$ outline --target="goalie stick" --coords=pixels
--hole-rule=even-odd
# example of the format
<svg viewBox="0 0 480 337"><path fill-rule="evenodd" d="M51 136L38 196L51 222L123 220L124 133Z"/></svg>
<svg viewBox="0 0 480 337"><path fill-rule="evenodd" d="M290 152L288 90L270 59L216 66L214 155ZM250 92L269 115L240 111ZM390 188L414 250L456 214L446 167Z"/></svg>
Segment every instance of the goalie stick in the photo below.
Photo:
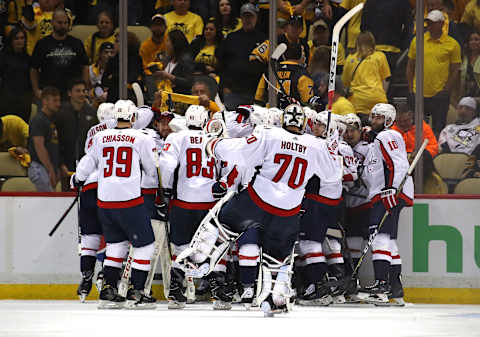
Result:
<svg viewBox="0 0 480 337"><path fill-rule="evenodd" d="M338 47L339 43L340 33L343 27L352 17L363 9L364 3L361 3L351 9L344 15L343 15L335 25L332 32L332 44L331 48L330 69L329 77L328 94L328 113L327 130L328 130L331 118L331 114L334 94L335 90L335 85L336 71L338 51Z"/></svg>
<svg viewBox="0 0 480 337"><path fill-rule="evenodd" d="M353 271L351 276L348 278L346 278L346 284L350 283L357 275L360 267L364 259L367 254L369 249L372 244L374 239L379 232L389 214L388 209L383 216L378 226L372 234L371 234L359 260ZM407 172L403 178L397 190L395 197L398 198L398 197L402 190L404 185L409 177L412 173L417 163L424 151L429 141L425 139L422 144L418 151Z"/></svg>

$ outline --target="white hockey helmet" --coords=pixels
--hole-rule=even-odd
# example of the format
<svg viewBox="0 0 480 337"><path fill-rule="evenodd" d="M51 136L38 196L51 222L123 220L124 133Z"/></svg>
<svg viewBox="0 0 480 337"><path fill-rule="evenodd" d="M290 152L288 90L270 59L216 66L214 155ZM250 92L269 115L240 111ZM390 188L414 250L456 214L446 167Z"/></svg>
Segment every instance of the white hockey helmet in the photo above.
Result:
<svg viewBox="0 0 480 337"><path fill-rule="evenodd" d="M186 111L185 114L186 122L186 126L188 127L192 127L203 128L206 122L209 118L209 116L208 112L205 107L204 107L200 105L190 105Z"/></svg>
<svg viewBox="0 0 480 337"><path fill-rule="evenodd" d="M396 117L396 110L394 106L390 104L384 103L377 103L372 109L370 114L370 118L375 115L380 115L385 117L384 125L387 129L388 128L393 125L394 122Z"/></svg>
<svg viewBox="0 0 480 337"><path fill-rule="evenodd" d="M344 116L344 120L347 126L350 126L355 128L359 130L361 130L362 126L361 120L357 115L353 113L349 113Z"/></svg>
<svg viewBox="0 0 480 337"><path fill-rule="evenodd" d="M98 108L97 113L97 117L99 122L103 122L106 120L115 118L114 117L113 113L114 109L114 104L112 103L101 103Z"/></svg>
<svg viewBox="0 0 480 337"><path fill-rule="evenodd" d="M284 112L280 109L275 107L271 108L269 108L268 111L267 126L272 127L280 127L281 125L281 121L283 113Z"/></svg>
<svg viewBox="0 0 480 337"><path fill-rule="evenodd" d="M253 105L252 107L252 111L249 116L250 122L253 125L264 125L267 123L268 115L268 108L263 107L258 105Z"/></svg>
<svg viewBox="0 0 480 337"><path fill-rule="evenodd" d="M307 106L306 105L303 109L307 119L311 119L312 121L314 120L316 115L317 115L317 111Z"/></svg>
<svg viewBox="0 0 480 337"><path fill-rule="evenodd" d="M337 129L340 137L342 137L344 134L346 130L347 126L345 122L345 119L343 115L336 114L332 114L332 116L335 120Z"/></svg>
<svg viewBox="0 0 480 337"><path fill-rule="evenodd" d="M282 117L282 127L285 128L291 126L297 127L302 130L304 130L307 120L304 112L302 107L298 104L291 104L285 108Z"/></svg>
<svg viewBox="0 0 480 337"><path fill-rule="evenodd" d="M137 108L133 102L129 100L120 100L115 103L114 108L114 118L118 120L119 119L130 121L131 121L134 116L136 120L137 114Z"/></svg>
<svg viewBox="0 0 480 337"><path fill-rule="evenodd" d="M334 117L332 116L331 115L330 122L329 124L328 121L328 111L322 111L318 113L317 114L314 122L317 124L321 124L325 125L325 130L321 136L322 138L326 138L329 137L334 134L334 133L337 128L337 123ZM327 128L327 124L328 126L328 131Z"/></svg>
<svg viewBox="0 0 480 337"><path fill-rule="evenodd" d="M137 108L136 107L137 113L137 114L135 122L133 126L133 128L137 129L141 129L145 128L149 125L153 118L154 114L154 113L149 106L144 105Z"/></svg>

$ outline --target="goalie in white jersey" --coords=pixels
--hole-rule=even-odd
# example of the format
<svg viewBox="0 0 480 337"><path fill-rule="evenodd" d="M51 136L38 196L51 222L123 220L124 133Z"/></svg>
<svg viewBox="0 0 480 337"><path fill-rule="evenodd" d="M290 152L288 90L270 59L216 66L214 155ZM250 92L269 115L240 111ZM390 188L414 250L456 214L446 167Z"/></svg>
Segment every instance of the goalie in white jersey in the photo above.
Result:
<svg viewBox="0 0 480 337"><path fill-rule="evenodd" d="M207 151L219 159L245 167L258 167L256 174L246 189L233 197L221 210L218 218L221 224L225 224L233 231L240 233L252 227L259 228L263 233L262 278L264 282L256 286L261 290L257 300L266 314L281 311L288 311L292 294L291 281L293 259L292 252L299 230L299 213L307 181L315 174L325 181L337 180L341 173L341 164L338 158L330 154L325 141L303 133L306 120L303 110L300 105L291 105L285 109L282 120L282 128L271 128L257 127L251 136L244 138L219 138L211 140L206 144ZM199 228L198 241L192 242L190 258L197 263L201 263L208 257L213 258L212 249L218 235L218 230L210 223ZM278 271L276 279L272 279L272 269Z"/></svg>
<svg viewBox="0 0 480 337"><path fill-rule="evenodd" d="M133 247L133 257L131 279L133 286L133 292L138 301L133 306L146 308L155 306L154 299L142 293L150 266L150 260L154 251L154 236L148 215L145 208L140 186L142 169L148 174L153 176L156 170L156 149L153 140L139 131L131 128L136 116L136 108L121 108L114 110L114 116L118 123L116 129L107 129L96 134L87 153L78 164L76 173L72 178L72 183L77 186L81 186L94 171L98 170L98 199L99 215L103 228L105 240L107 244L104 271L105 282L100 293L100 303L99 308L122 308L126 299L118 295L117 288L123 261L127 255L130 242Z"/></svg>
<svg viewBox="0 0 480 337"><path fill-rule="evenodd" d="M169 216L171 240L174 245L174 256L178 255L187 247L202 220L218 199L224 196L229 185L233 184L235 178L235 173L225 181L221 181L223 168L222 163L212 158L208 158L203 149L203 141L204 135L202 129L208 119L208 112L203 106L191 105L187 110L185 116L188 129L169 135L165 141L164 147L160 156L161 178L165 196L169 199ZM176 263L172 263L171 273L171 283L168 297L170 309L179 309L184 308L187 300L183 293L183 280L185 276L183 272ZM224 283L224 276L217 273L210 280L213 296L216 301L225 301L221 289ZM165 210L161 210L162 214L166 213Z"/></svg>
<svg viewBox="0 0 480 337"><path fill-rule="evenodd" d="M401 192L396 196L397 189L409 168L405 143L400 133L394 130L389 129L396 119L396 109L390 104L378 103L371 109L370 118L372 129L370 133L373 144L365 160L366 168L365 182L368 189L368 197L371 201L370 220L370 231L373 232L379 224L385 212L390 212L372 244L372 255L375 277L375 284L364 289L370 294L368 300L375 303L389 303L387 294L390 285L392 304L403 305L403 288L400 280L401 266L401 260L398 249L397 241L399 213L403 207L413 205L413 180L409 176Z"/></svg>

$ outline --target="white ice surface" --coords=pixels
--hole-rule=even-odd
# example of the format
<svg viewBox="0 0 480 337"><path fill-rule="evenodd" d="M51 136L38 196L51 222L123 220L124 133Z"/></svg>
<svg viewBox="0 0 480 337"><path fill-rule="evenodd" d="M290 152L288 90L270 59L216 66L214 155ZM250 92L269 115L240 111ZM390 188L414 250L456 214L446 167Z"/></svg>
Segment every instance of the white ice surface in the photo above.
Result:
<svg viewBox="0 0 480 337"><path fill-rule="evenodd" d="M263 313L257 310L246 311L241 306L236 306L230 311L213 311L210 304L195 304L182 311L167 310L166 303L160 303L155 311L97 310L95 301L83 304L75 301L9 301L0 301L0 336L31 337L70 337L74 336L91 337L97 336L108 337L126 336L137 337L187 336L230 337L236 336L249 337L276 337L285 336L294 337L379 336L383 337L462 336L480 336L480 306L456 305L433 305L411 304L403 308L380 308L367 306L355 307L346 307L308 308L295 306L293 311L288 314L278 315L273 318L264 318Z"/></svg>

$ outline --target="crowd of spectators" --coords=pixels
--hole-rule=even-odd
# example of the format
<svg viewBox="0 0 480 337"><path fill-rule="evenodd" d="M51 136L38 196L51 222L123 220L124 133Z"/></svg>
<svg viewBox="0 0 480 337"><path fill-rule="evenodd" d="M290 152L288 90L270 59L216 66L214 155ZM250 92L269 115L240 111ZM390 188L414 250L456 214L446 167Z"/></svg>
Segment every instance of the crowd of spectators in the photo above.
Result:
<svg viewBox="0 0 480 337"><path fill-rule="evenodd" d="M5 151L15 145L17 154L29 153L31 157L28 175L34 184L48 175L49 186L35 186L40 191L53 191L58 182L65 181L83 152L83 144L88 128L97 122L95 110L101 102L115 102L119 97L119 69L118 0L5 0L0 2L0 150ZM364 124L368 124L368 112L378 102L396 103L398 114L394 128L404 136L408 152L414 152L415 136L414 111L416 45L415 32L415 0L277 0L278 43L286 43L288 47L279 65L282 85L289 95L307 105L311 96L317 96L319 106L326 107L332 28L341 16L359 3L364 3L364 9L350 20L343 32L338 48L336 85L332 111L337 114L357 113ZM151 36L142 40L130 29L128 33L128 69L129 97L135 97L130 85L136 81L143 87L146 104L152 104L158 90L197 95L222 102L228 110L242 104L266 104L267 83L262 75L268 73L270 46L268 39L268 1L245 0L128 0L128 26L144 26L150 28ZM480 0L425 0L424 73L424 136L430 140L424 166L425 190L436 194L444 191L435 187L441 179L435 169L434 160L439 154L461 152L470 158L463 177L480 177L480 56ZM97 26L95 32L80 40L69 33L77 25ZM181 113L184 106L175 104L176 113Z"/></svg>

